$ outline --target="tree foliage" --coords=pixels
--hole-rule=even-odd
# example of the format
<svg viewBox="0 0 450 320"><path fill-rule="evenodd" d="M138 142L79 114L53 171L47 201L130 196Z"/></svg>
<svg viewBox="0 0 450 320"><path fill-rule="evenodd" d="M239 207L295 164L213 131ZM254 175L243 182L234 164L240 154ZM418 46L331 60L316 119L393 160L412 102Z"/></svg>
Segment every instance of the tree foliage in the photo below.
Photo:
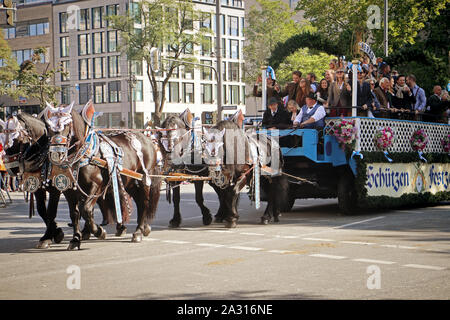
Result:
<svg viewBox="0 0 450 320"><path fill-rule="evenodd" d="M268 60L271 56L273 51L278 43L282 43L297 33L301 31L301 26L293 21L292 17L295 15L295 11L291 10L284 2L277 0L256 0L258 5L251 7L247 15L247 26L244 31L247 42L244 48L244 57L245 61L244 74L244 80L248 83L252 82L259 73L260 67L267 64Z"/></svg>
<svg viewBox="0 0 450 320"><path fill-rule="evenodd" d="M121 37L121 42L119 49L132 60L145 60L147 76L151 84L155 105L154 124L159 125L166 99L165 89L175 69L186 61L191 61L195 60L189 51L200 45L208 46L213 42L208 41L207 35L211 33L208 28L202 28L200 22L203 18L201 13L195 10L192 1L186 0L140 0L139 5L139 10L127 16L110 16L111 27L120 31ZM152 47L163 49L171 59L179 60L178 62L165 60L161 63L159 73L152 69L150 51ZM140 20L141 28L135 29L135 20ZM161 81L161 87L158 88L158 81Z"/></svg>
<svg viewBox="0 0 450 320"><path fill-rule="evenodd" d="M330 60L337 57L314 49L306 48L301 48L286 58L279 66L276 73L277 79L280 83L291 81L292 73L293 70L299 70L305 75L311 72L315 73L318 82L323 78L324 71L329 68L328 67Z"/></svg>
<svg viewBox="0 0 450 320"><path fill-rule="evenodd" d="M0 59L2 63L0 67L0 96L6 95L14 99L17 99L21 93L16 86L11 83L17 79L18 75L19 67L16 60L12 56L11 50L6 40L2 37L0 37ZM0 29L0 34L3 34L2 29Z"/></svg>
<svg viewBox="0 0 450 320"><path fill-rule="evenodd" d="M52 83L56 73L65 73L61 66L55 68L51 68L49 63L41 64L41 56L47 54L46 48L41 47L34 49L34 50L31 60L27 60L22 63L20 67L17 79L18 79L25 96L29 98L38 98L41 109L45 108L47 102L56 104L58 102L56 96L61 89Z"/></svg>
<svg viewBox="0 0 450 320"><path fill-rule="evenodd" d="M383 51L383 24L384 0L342 0L338 2L330 0L299 0L297 7L298 10L304 10L304 17L310 20L313 26L322 34L332 40L339 41L341 46L345 48L347 56L356 55L355 44L360 41L373 41L372 48L376 53L381 54ZM389 0L389 52L393 52L405 45L415 43L419 31L423 29L430 17L436 15L448 4L450 0ZM370 5L379 7L380 28L369 28L367 22L375 22L371 17L374 11L368 9ZM341 40L349 38L350 33L351 44Z"/></svg>

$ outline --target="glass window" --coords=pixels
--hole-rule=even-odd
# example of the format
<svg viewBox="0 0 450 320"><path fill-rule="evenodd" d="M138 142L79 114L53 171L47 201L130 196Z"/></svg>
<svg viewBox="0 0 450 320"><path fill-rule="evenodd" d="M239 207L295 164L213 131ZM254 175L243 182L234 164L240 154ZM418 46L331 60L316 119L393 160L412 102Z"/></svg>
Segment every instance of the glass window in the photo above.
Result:
<svg viewBox="0 0 450 320"><path fill-rule="evenodd" d="M132 66L132 71L131 69L132 74L136 75L137 76L142 76L143 74L143 63L140 59L139 61L132 61L131 68Z"/></svg>
<svg viewBox="0 0 450 320"><path fill-rule="evenodd" d="M195 103L194 94L194 84L192 83L183 83L183 103Z"/></svg>
<svg viewBox="0 0 450 320"><path fill-rule="evenodd" d="M179 95L179 83L177 82L169 82L169 102L174 103L178 103L180 102Z"/></svg>
<svg viewBox="0 0 450 320"><path fill-rule="evenodd" d="M209 56L211 54L212 50L212 38L210 37L205 37L205 38L202 44L202 55L205 56Z"/></svg>
<svg viewBox="0 0 450 320"><path fill-rule="evenodd" d="M90 13L89 9L81 9L79 12L79 30L83 31L84 30L88 30L90 27Z"/></svg>
<svg viewBox="0 0 450 320"><path fill-rule="evenodd" d="M212 77L212 72L211 68L205 67L206 66L201 66L201 80L213 80ZM207 65L212 66L212 61L210 60L201 60L200 63L203 64Z"/></svg>
<svg viewBox="0 0 450 320"><path fill-rule="evenodd" d="M143 101L143 81L141 80L137 80L135 87L134 86L132 93L133 91L133 100L136 101Z"/></svg>
<svg viewBox="0 0 450 320"><path fill-rule="evenodd" d="M60 33L63 33L68 32L67 24L68 16L68 12L62 12L60 13L59 14L59 25Z"/></svg>
<svg viewBox="0 0 450 320"><path fill-rule="evenodd" d="M108 31L108 52L116 52L117 50L117 31Z"/></svg>
<svg viewBox="0 0 450 320"><path fill-rule="evenodd" d="M206 103L210 104L213 102L212 91L212 85L210 84L201 84L201 89L202 103L206 104Z"/></svg>
<svg viewBox="0 0 450 320"><path fill-rule="evenodd" d="M133 16L135 23L141 24L141 14L139 6L139 3L131 2L131 15Z"/></svg>
<svg viewBox="0 0 450 320"><path fill-rule="evenodd" d="M108 16L119 15L119 5L117 4L113 5L109 5L106 7L107 13ZM108 20L106 23L107 27L108 25L109 27L110 23Z"/></svg>
<svg viewBox="0 0 450 320"><path fill-rule="evenodd" d="M60 56L63 57L68 57L69 55L69 37L67 36L65 37L61 37L60 40Z"/></svg>
<svg viewBox="0 0 450 320"><path fill-rule="evenodd" d="M28 28L29 29L28 32L29 36L36 36L37 34L37 25L35 24L30 24Z"/></svg>
<svg viewBox="0 0 450 320"><path fill-rule="evenodd" d="M43 23L44 33L45 34L49 34L49 23L47 22L45 23Z"/></svg>
<svg viewBox="0 0 450 320"><path fill-rule="evenodd" d="M65 81L70 80L70 61L68 60L64 61L61 61L61 65L62 71L65 73L61 73L61 81Z"/></svg>
<svg viewBox="0 0 450 320"><path fill-rule="evenodd" d="M105 99L105 83L94 83L94 103L102 103L106 102Z"/></svg>
<svg viewBox="0 0 450 320"><path fill-rule="evenodd" d="M239 95L240 87L236 85L230 85L229 88L229 99L231 104L234 105L238 105L239 103Z"/></svg>
<svg viewBox="0 0 450 320"><path fill-rule="evenodd" d="M182 30L193 30L193 12L187 11L181 13L185 15L181 17L182 25Z"/></svg>
<svg viewBox="0 0 450 320"><path fill-rule="evenodd" d="M31 49L27 49L23 50L23 61L30 60L31 58ZM42 59L41 62L43 62Z"/></svg>
<svg viewBox="0 0 450 320"><path fill-rule="evenodd" d="M191 65L185 65L183 69L183 79L187 79L190 80L194 79L194 67Z"/></svg>
<svg viewBox="0 0 450 320"><path fill-rule="evenodd" d="M222 38L222 57L227 57L227 42L225 38Z"/></svg>
<svg viewBox="0 0 450 320"><path fill-rule="evenodd" d="M108 99L110 103L114 103L122 101L121 100L121 85L120 81L113 81L108 84Z"/></svg>
<svg viewBox="0 0 450 320"><path fill-rule="evenodd" d="M238 17L230 16L229 17L229 35L234 36L238 36L239 34L239 28L238 24L239 19Z"/></svg>
<svg viewBox="0 0 450 320"><path fill-rule="evenodd" d="M81 83L83 84L79 84L79 104L86 104L91 98L92 94L91 90L92 90L91 84L87 83Z"/></svg>
<svg viewBox="0 0 450 320"><path fill-rule="evenodd" d="M89 65L90 59L80 59L79 62L79 80L85 80L90 78L89 75Z"/></svg>
<svg viewBox="0 0 450 320"><path fill-rule="evenodd" d="M174 68L174 69L172 73L171 78L178 79L179 77L180 68L178 67Z"/></svg>
<svg viewBox="0 0 450 320"><path fill-rule="evenodd" d="M64 86L61 86L61 104L69 104L71 103L70 98L70 86L66 85L62 85Z"/></svg>
<svg viewBox="0 0 450 320"><path fill-rule="evenodd" d="M192 42L188 42L183 50L183 53L186 54L193 54L193 44Z"/></svg>
<svg viewBox="0 0 450 320"><path fill-rule="evenodd" d="M92 8L92 27L93 29L102 28L102 23L104 12L104 8L102 7L98 7L96 8Z"/></svg>
<svg viewBox="0 0 450 320"><path fill-rule="evenodd" d="M228 81L239 81L239 63L231 62L229 62L228 65L228 72L229 70L228 77Z"/></svg>
<svg viewBox="0 0 450 320"><path fill-rule="evenodd" d="M37 35L43 35L44 33L44 24L42 23L40 23L36 25L37 31Z"/></svg>
<svg viewBox="0 0 450 320"><path fill-rule="evenodd" d="M204 28L211 29L211 13L202 13L201 28Z"/></svg>
<svg viewBox="0 0 450 320"><path fill-rule="evenodd" d="M239 59L239 41L237 40L229 40L230 44L229 58L235 59Z"/></svg>
<svg viewBox="0 0 450 320"><path fill-rule="evenodd" d="M81 55L85 55L90 54L90 35L88 34L80 34L82 35L78 35L78 54Z"/></svg>
<svg viewBox="0 0 450 320"><path fill-rule="evenodd" d="M120 72L119 56L112 56L108 57L108 73L110 78L113 77L118 77Z"/></svg>
<svg viewBox="0 0 450 320"><path fill-rule="evenodd" d="M227 81L227 62L222 62L222 79L223 81Z"/></svg>
<svg viewBox="0 0 450 320"><path fill-rule="evenodd" d="M97 32L99 33L94 33L92 34L93 40L93 53L96 54L105 52L104 47L104 32Z"/></svg>
<svg viewBox="0 0 450 320"><path fill-rule="evenodd" d="M94 58L93 61L93 66L94 70L93 71L94 75L94 79L104 78L105 76L105 58L103 57L99 58Z"/></svg>

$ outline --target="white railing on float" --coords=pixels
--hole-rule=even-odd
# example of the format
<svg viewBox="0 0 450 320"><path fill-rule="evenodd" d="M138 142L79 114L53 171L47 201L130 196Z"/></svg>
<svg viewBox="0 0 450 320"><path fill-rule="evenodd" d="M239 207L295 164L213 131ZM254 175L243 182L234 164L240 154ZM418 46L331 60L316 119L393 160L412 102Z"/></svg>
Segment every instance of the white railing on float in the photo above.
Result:
<svg viewBox="0 0 450 320"><path fill-rule="evenodd" d="M423 129L428 136L429 141L424 151L426 153L433 152L440 153L444 152L440 141L447 135L450 134L450 125L446 124L423 122L406 120L402 120L378 118L355 117L356 125L358 128L358 137L356 143L355 150L366 151L378 151L374 143L374 136L377 131L385 127L390 127L394 134L394 142L392 146L388 148L388 152L413 152L410 143L410 139L413 133L419 129ZM328 118L326 121L325 134L333 134L333 124L341 118ZM352 119L352 117L347 117L344 119Z"/></svg>

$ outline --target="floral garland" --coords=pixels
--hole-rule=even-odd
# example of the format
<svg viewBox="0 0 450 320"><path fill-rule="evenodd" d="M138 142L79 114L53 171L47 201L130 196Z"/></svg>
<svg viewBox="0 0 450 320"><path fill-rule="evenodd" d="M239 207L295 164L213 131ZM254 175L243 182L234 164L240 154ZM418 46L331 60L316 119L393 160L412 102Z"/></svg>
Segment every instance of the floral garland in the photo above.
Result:
<svg viewBox="0 0 450 320"><path fill-rule="evenodd" d="M449 153L450 155L450 134L447 135L447 136L442 139L441 140L441 144L445 153Z"/></svg>
<svg viewBox="0 0 450 320"><path fill-rule="evenodd" d="M338 142L340 147L344 150L346 147L350 150L354 148L356 142L357 136L357 129L355 125L355 120L346 120L342 118L341 120L334 123L333 128L333 132Z"/></svg>
<svg viewBox="0 0 450 320"><path fill-rule="evenodd" d="M384 151L388 149L392 144L394 140L394 134L391 128L389 127L385 127L382 129L377 131L374 136L374 138L375 144L378 150Z"/></svg>
<svg viewBox="0 0 450 320"><path fill-rule="evenodd" d="M429 141L428 136L423 129L419 129L415 131L410 139L411 146L414 151L418 151L423 152Z"/></svg>

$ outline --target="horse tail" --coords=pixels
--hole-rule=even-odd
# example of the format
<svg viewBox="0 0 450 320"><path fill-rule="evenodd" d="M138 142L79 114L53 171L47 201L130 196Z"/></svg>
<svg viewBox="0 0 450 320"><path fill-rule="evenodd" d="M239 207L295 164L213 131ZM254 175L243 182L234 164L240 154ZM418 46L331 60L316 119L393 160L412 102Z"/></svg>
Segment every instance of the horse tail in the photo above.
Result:
<svg viewBox="0 0 450 320"><path fill-rule="evenodd" d="M149 202L150 200L148 214L147 220L150 221L148 222L152 221L155 216L160 196L161 178L152 178L151 180L151 184L149 194Z"/></svg>

